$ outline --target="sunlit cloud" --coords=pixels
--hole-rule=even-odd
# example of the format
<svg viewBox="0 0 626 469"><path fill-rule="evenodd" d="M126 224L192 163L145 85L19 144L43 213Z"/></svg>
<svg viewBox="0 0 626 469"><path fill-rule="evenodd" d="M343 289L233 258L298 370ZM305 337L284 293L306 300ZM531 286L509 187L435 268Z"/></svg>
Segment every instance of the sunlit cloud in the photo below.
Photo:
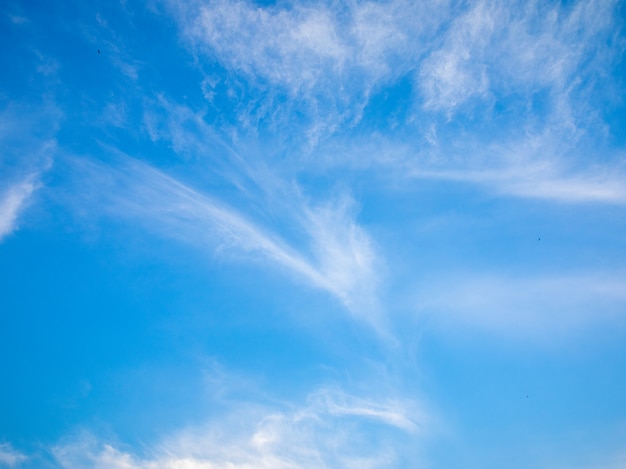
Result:
<svg viewBox="0 0 626 469"><path fill-rule="evenodd" d="M422 285L419 289L419 297L416 301L418 311L422 314L431 315L447 327L454 329L454 324L470 325L506 336L518 336L524 338L552 339L580 333L586 327L593 324L610 324L626 323L623 314L626 303L626 283L622 280L623 272L588 272L576 275L561 275L524 277L505 275L472 273L465 276L450 277Z"/></svg>
<svg viewBox="0 0 626 469"><path fill-rule="evenodd" d="M590 149L602 135L598 114L597 95L603 93L598 80L616 59L608 43L615 29L616 2L606 2L597 8L594 2L582 1L567 6L536 2L528 6L484 0L454 8L447 2L411 7L400 0L377 4L367 2L342 8L324 2L305 6L288 4L263 7L247 2L193 2L185 6L169 4L189 45L203 57L215 58L230 71L243 72L250 86L259 88L270 102L277 93L288 93L277 105L256 106L257 111L271 113L276 129L295 126L303 109L296 101L315 103L305 112L310 118L302 132L308 134L308 142L316 145L322 136L345 133L358 123L375 89L381 90L405 76L414 76L410 99L412 110L400 126L409 130L417 122L432 121L420 142L408 144L414 157L378 159L391 173L452 181L478 183L497 192L520 197L575 202L622 203L624 195L619 169L596 162L597 168L586 168L587 157L575 148L582 140ZM453 116L478 113L487 123L499 118L492 113L494 105L505 106L506 118L497 137L491 136L492 127L458 132L446 128ZM370 155L348 156L335 153L333 165L348 167L378 158ZM490 147L501 148L505 155L492 157ZM440 168L429 167L422 161L435 160ZM394 151L378 147L377 152L389 154ZM206 78L214 89L217 78ZM328 160L317 152L314 159Z"/></svg>
<svg viewBox="0 0 626 469"><path fill-rule="evenodd" d="M0 348L8 358L5 406L21 425L3 422L0 466L119 469L490 466L556 467L569 456L556 443L554 465L546 464L535 428L554 438L564 428L589 430L591 447L611 450L603 435L620 433L623 414L619 399L622 336L626 330L626 293L622 213L626 205L626 172L624 148L624 3L619 1L387 0L378 1L122 0L83 7L71 1L48 8L6 6L0 14L11 45L0 59L0 199L0 277L8 286L0 297ZM525 385L568 391L568 399L491 402L482 389L500 389L500 370L486 362L505 348L513 376L523 366ZM193 360L199 356L255 373L268 389L252 378L231 379L206 371ZM559 346L581 340L594 349L587 362L573 364ZM569 374L585 376L600 362L611 390L589 378L581 392ZM621 467L623 453L609 453L597 466ZM445 419L447 432L441 445L429 439ZM414 398L423 388L432 407ZM552 369L541 366L549 345Z"/></svg>
<svg viewBox="0 0 626 469"><path fill-rule="evenodd" d="M427 170L416 169L410 174L417 179L428 179L477 184L504 195L569 203L588 203L621 204L626 203L626 185L619 172L598 171L596 175L591 172L583 172L576 174L563 174L545 164L536 164L528 166L504 168L500 170L494 169L469 169L464 171L456 170Z"/></svg>
<svg viewBox="0 0 626 469"><path fill-rule="evenodd" d="M103 207L108 214L141 224L147 228L202 249L210 249L225 253L231 251L249 254L251 260L261 260L290 272L296 280L331 293L356 317L379 327L381 309L377 298L380 272L375 266L380 263L373 243L366 231L358 225L349 199L344 199L336 204L310 206L295 193L289 203L290 220L306 235L301 243L293 244L269 226L257 223L240 211L217 199L194 190L173 178L139 161L124 157L114 167L99 163L75 160L73 164L83 183L87 181L87 187L81 185L80 190L85 202Z"/></svg>
<svg viewBox="0 0 626 469"><path fill-rule="evenodd" d="M178 21L183 37L202 62L217 60L234 76L243 77L247 86L260 91L249 98L255 105L252 110L243 103L235 101L240 122L254 122L261 118L270 119L278 129L305 119L304 133L314 147L318 141L359 122L371 95L383 86L391 84L414 70L438 27L446 18L449 1L419 3L397 0L382 4L373 2L338 4L327 2L304 4L293 3L262 7L246 1L228 2L224 1L180 3L167 2ZM204 82L210 84L206 94L211 100L219 80L209 75ZM224 82L230 93L238 94L231 84Z"/></svg>
<svg viewBox="0 0 626 469"><path fill-rule="evenodd" d="M0 194L0 241L18 228L17 220L20 213L26 205L29 198L36 188L36 183L32 180L35 178L31 177L10 187L2 194Z"/></svg>
<svg viewBox="0 0 626 469"><path fill-rule="evenodd" d="M57 462L65 469L86 468L164 469L175 468L312 468L339 467L380 468L393 466L408 455L398 454L403 445L401 435L411 436L418 427L429 424L426 414L414 414L407 405L397 401L388 400L381 402L348 394L338 389L323 388L310 395L305 404L298 406L291 405L285 408L273 408L242 403L230 414L199 427L191 428L175 433L157 445L146 450L144 455L134 454L86 433L58 444L52 451ZM385 437L389 432L397 437L391 440ZM421 428L423 433L430 432L429 428ZM413 440L413 450L419 441Z"/></svg>
<svg viewBox="0 0 626 469"><path fill-rule="evenodd" d="M18 105L9 101L0 112L0 242L18 229L20 216L32 201L34 193L42 186L41 176L51 168L57 145L53 137L61 114L57 107L51 102L40 104L37 111L33 106Z"/></svg>
<svg viewBox="0 0 626 469"><path fill-rule="evenodd" d="M555 111L561 120L568 121L576 117L565 114L572 93L579 93L585 88L580 79L587 73L600 73L610 51L600 38L610 36L615 2L605 2L599 8L595 2L582 1L569 6L540 3L514 5L496 1L485 0L471 3L466 12L456 17L446 32L442 46L434 50L423 62L420 74L420 85L425 96L425 106L450 113L473 97L490 100L520 92L529 96L543 88L548 89L555 100Z"/></svg>

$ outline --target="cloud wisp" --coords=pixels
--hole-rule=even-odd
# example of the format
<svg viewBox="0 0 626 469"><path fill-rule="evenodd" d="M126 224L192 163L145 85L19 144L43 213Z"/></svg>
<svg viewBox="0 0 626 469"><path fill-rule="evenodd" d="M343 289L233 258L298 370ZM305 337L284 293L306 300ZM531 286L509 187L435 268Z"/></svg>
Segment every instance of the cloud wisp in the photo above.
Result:
<svg viewBox="0 0 626 469"><path fill-rule="evenodd" d="M569 174L548 163L534 162L530 161L523 165L516 165L500 168L470 168L465 170L455 169L439 169L415 168L407 173L412 178L468 183L476 184L488 188L497 193L517 197L532 199L540 199L557 202L572 203L590 203L617 204L621 205L626 203L626 186L624 179L619 170L611 172L606 168L598 169L594 172L588 171Z"/></svg>
<svg viewBox="0 0 626 469"><path fill-rule="evenodd" d="M19 217L32 201L33 195L43 185L41 181L42 175L51 168L57 145L54 135L58 128L58 123L62 115L54 103L45 101L30 105L22 105L10 102L0 102L5 107L0 110L0 242L19 228Z"/></svg>
<svg viewBox="0 0 626 469"><path fill-rule="evenodd" d="M270 7L261 7L245 1L228 2L227 1L193 2L183 5L172 4L185 37L202 53L217 56L227 67L285 88L294 96L325 90L337 79L344 85L347 81L362 80L360 87L370 86L393 76L404 61L413 59L420 49L418 39L432 33L447 12L446 1L418 5L400 0L379 4L372 2L340 5L329 2L320 2L305 5L296 3ZM343 89L348 94L355 90Z"/></svg>
<svg viewBox="0 0 626 469"><path fill-rule="evenodd" d="M221 1L166 2L177 19L183 36L197 53L217 60L229 70L243 73L253 82L258 80L285 90L293 98L322 100L331 96L345 104L365 103L375 88L391 84L402 76L412 74L424 108L449 115L473 97L483 100L520 93L529 97L543 88L555 94L555 110L561 110L559 117L569 119L565 112L571 108L570 94L579 96L585 87L579 80L602 70L611 54L606 42L614 27L615 1L604 2L599 8L594 1L582 0L569 6L535 2L531 3L484 0L453 6L448 0L425 4L395 0L382 3L367 2L345 5L323 2L261 6L245 1L229 2ZM325 113L320 118L331 117Z"/></svg>
<svg viewBox="0 0 626 469"><path fill-rule="evenodd" d="M420 85L424 94L426 108L443 110L450 113L473 97L482 99L516 93L532 94L543 87L555 94L556 110L566 111L570 95L582 83L577 83L584 75L601 70L608 53L607 46L600 39L611 35L615 2L605 2L600 6L590 0L580 1L568 6L539 2L515 4L489 0L471 2L467 10L455 18L446 32L441 46L433 50L423 62L420 73ZM561 114L559 119L568 121L573 117Z"/></svg>
<svg viewBox="0 0 626 469"><path fill-rule="evenodd" d="M260 6L247 1L229 2L221 1L194 1L183 6L176 2L166 2L175 16L186 42L202 61L209 58L244 80L266 104L241 105L239 123L246 121L257 131L260 126L258 112L275 121L275 130L298 125L303 112L309 119L302 130L316 149L324 137L350 135L366 112L393 113L394 109L372 107L372 96L391 90L403 78L411 82L407 97L411 111L395 126L411 134L412 155L409 171L414 177L477 183L513 196L560 201L623 203L625 189L611 164L579 148L595 151L607 130L600 111L616 82L606 73L620 61L613 44L619 31L615 0L598 5L590 0L582 0L568 4L509 2L485 0L458 5L443 1L412 6L401 0L380 3L366 2L346 6L325 2ZM484 158L493 146L519 154L510 162L507 156ZM439 169L420 168L423 155L442 164ZM349 166L355 159L335 154L337 166ZM398 170L392 158L377 162L392 172ZM207 78L214 97L218 78ZM415 143L415 126L427 136ZM465 148L468 142L479 142L480 151ZM405 161L400 161L400 171L405 171Z"/></svg>
<svg viewBox="0 0 626 469"><path fill-rule="evenodd" d="M561 334L579 331L590 324L602 324L605 320L615 324L624 322L623 313L626 303L626 282L622 281L623 273L618 271L613 273L601 272L572 275L561 275L530 277L515 277L503 275L480 275L475 273L466 277L456 277L421 285L417 309L422 313L432 315L448 327L454 328L454 324L469 324L508 336L533 337L553 339Z"/></svg>
<svg viewBox="0 0 626 469"><path fill-rule="evenodd" d="M24 180L9 187L4 193L0 194L0 242L18 228L18 216L25 208L32 193L39 187L35 181L37 175L31 175Z"/></svg>
<svg viewBox="0 0 626 469"><path fill-rule="evenodd" d="M20 466L22 462L26 461L28 459L26 455L14 449L11 444L7 443L0 443L0 467L15 468Z"/></svg>
<svg viewBox="0 0 626 469"><path fill-rule="evenodd" d="M382 402L354 396L333 388L322 388L312 393L303 405L278 408L239 403L237 410L205 425L176 432L146 452L143 456L131 453L86 434L59 444L51 450L56 461L63 469L90 468L122 468L126 469L223 468L241 469L256 468L323 468L332 467L379 468L394 466L400 458L410 460L408 456L400 454L402 437L416 438L417 428L427 424L426 415L413 413L407 403L387 400Z"/></svg>
<svg viewBox="0 0 626 469"><path fill-rule="evenodd" d="M426 49L428 41L448 12L448 1L419 3L396 0L381 4L373 2L339 4L331 2L301 3L287 3L271 6L260 6L248 1L221 1L165 2L176 19L185 42L202 63L218 62L230 76L219 79L207 72L207 97L210 101L220 92L225 95L240 95L240 88L254 90L246 100L230 103L237 108L238 124L249 123L255 128L264 120L269 120L275 130L300 124L307 143L313 146L328 136L354 126L360 120L371 95L382 86L393 84L398 78L411 73Z"/></svg>
<svg viewBox="0 0 626 469"><path fill-rule="evenodd" d="M298 244L283 237L277 227L266 226L220 200L194 190L175 179L148 165L127 157L123 157L114 167L100 163L74 160L75 168L92 189L81 188L81 192L88 194L90 205L105 207L109 215L129 219L163 235L205 249L243 254L250 259L276 266L294 275L294 279L328 292L341 302L355 317L375 325L379 320L380 310L377 297L379 280L376 265L379 261L370 236L356 223L349 198L334 204L318 206L298 205L302 200L295 197L291 202L298 204L287 212L295 215L290 219L304 235L305 240Z"/></svg>

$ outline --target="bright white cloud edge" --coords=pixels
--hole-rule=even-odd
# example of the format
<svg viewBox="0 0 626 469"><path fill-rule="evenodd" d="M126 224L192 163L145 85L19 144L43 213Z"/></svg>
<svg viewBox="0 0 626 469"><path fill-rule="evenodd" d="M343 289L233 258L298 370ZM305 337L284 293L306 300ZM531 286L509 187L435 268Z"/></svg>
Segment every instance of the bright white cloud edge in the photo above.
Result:
<svg viewBox="0 0 626 469"><path fill-rule="evenodd" d="M97 469L167 469L184 468L189 469L230 468L234 469L269 468L275 469L344 467L349 468L383 468L393 466L398 456L393 439L380 438L389 430L397 437L403 434L413 439L414 446L419 444L420 438L432 431L430 418L425 412L416 410L416 404L409 401L386 399L381 401L353 396L337 388L325 387L311 393L303 405L279 409L241 403L231 414L200 427L191 428L175 433L147 451L141 456L85 433L60 443L51 450L55 460L64 469L92 468Z"/></svg>
<svg viewBox="0 0 626 469"><path fill-rule="evenodd" d="M29 176L20 182L16 183L11 186L2 194L0 194L0 242L12 233L18 228L18 217L26 206L29 198L38 187L35 174Z"/></svg>
<svg viewBox="0 0 626 469"><path fill-rule="evenodd" d="M109 215L130 219L155 231L195 246L225 252L232 250L247 254L252 259L263 259L294 274L296 279L328 292L340 301L351 314L384 332L384 323L377 295L378 291L381 259L375 250L375 244L365 230L356 222L349 197L325 205L311 206L295 194L286 199L295 205L285 211L291 218L287 221L299 227L308 240L298 246L286 241L277 231L254 222L222 201L196 191L148 165L125 156L115 167L95 162L74 160L75 169L81 174L81 194L90 194L85 201L92 206L107 207Z"/></svg>

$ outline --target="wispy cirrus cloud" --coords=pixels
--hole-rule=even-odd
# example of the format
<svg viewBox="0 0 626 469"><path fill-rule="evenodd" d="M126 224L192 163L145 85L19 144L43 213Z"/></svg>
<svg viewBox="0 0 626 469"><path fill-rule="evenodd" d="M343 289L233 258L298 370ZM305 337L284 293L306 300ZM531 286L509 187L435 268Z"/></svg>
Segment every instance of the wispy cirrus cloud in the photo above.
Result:
<svg viewBox="0 0 626 469"><path fill-rule="evenodd" d="M381 312L378 297L380 261L373 242L368 234L356 221L352 202L347 197L336 203L309 205L298 193L291 193L292 199L284 202L290 222L296 224L300 237L290 241L269 224L260 222L220 200L197 191L146 164L123 156L114 166L93 162L73 160L74 169L89 186L80 188L86 203L102 207L110 215L131 220L151 230L204 249L244 253L252 260L266 262L293 274L295 279L328 292L340 301L354 316L378 326Z"/></svg>
<svg viewBox="0 0 626 469"><path fill-rule="evenodd" d="M313 171L349 171L374 179L372 183L390 190L410 190L421 181L470 185L494 195L514 198L544 200L556 203L622 205L626 202L626 167L624 157L619 151L609 151L602 148L594 150L591 146L577 148L563 136L528 135L524 138L512 138L499 141L474 139L463 142L446 141L447 136L436 136L437 145L418 146L413 143L381 138L381 142L363 141L344 142L323 148L318 159L307 161L306 169Z"/></svg>
<svg viewBox="0 0 626 469"><path fill-rule="evenodd" d="M177 2L165 2L176 17L183 37L202 62L210 63L216 60L230 73L244 81L245 85L260 92L242 102L236 102L240 122L251 122L254 129L262 118L272 121L274 129L281 129L289 121L290 128L304 120L303 132L314 146L321 139L359 123L371 95L382 86L393 83L403 75L412 73L437 29L449 10L448 1L419 3L396 0L384 3L368 2L345 4L322 2L303 4L295 2L269 6L260 6L248 1L220 1L193 1L184 5ZM204 81L211 86L205 95L214 98L220 80L210 76ZM238 90L230 83L224 82L223 94L239 95Z"/></svg>
<svg viewBox="0 0 626 469"><path fill-rule="evenodd" d="M472 97L490 100L494 97L521 94L530 97L542 88L555 92L555 108L563 111L570 105L568 97L576 88L579 94L587 85L581 82L601 72L612 53L607 43L614 29L616 1L606 2L599 7L593 1L585 0L569 5L556 5L543 2L517 3L484 0L454 7L447 0L417 5L398 0L381 3L367 2L342 6L325 2L260 6L251 2L197 1L182 6L171 2L170 7L176 16L184 36L200 54L216 58L228 69L242 72L253 82L260 79L287 90L292 98L333 96L346 104L368 99L373 87L389 84L407 74L415 74L416 87L423 96L425 108L450 113ZM326 112L318 117L330 117Z"/></svg>
<svg viewBox="0 0 626 469"><path fill-rule="evenodd" d="M312 393L304 404L284 407L270 407L240 403L232 413L201 426L176 432L140 455L131 453L88 434L58 444L52 451L56 462L64 469L88 468L162 469L183 467L190 468L299 468L303 467L318 468L333 467L380 468L393 466L400 460L412 460L411 456L399 453L403 445L399 441L405 436L415 435L416 428L428 422L424 413L415 414L406 402L360 398L332 388L322 388ZM396 435L394 440L384 435Z"/></svg>
<svg viewBox="0 0 626 469"><path fill-rule="evenodd" d="M0 194L0 242L18 228L17 220L20 213L26 206L31 195L37 188L37 184L35 181L36 175L31 175L24 180L13 185Z"/></svg>
<svg viewBox="0 0 626 469"><path fill-rule="evenodd" d="M432 314L452 329L454 324L468 324L508 336L533 337L553 339L564 334L575 333L590 324L601 324L608 321L613 324L624 323L626 307L626 284L623 280L623 271L609 272L586 272L578 274L562 274L522 277L503 274L482 274L476 273L448 278L422 285L419 289L418 310L425 314Z"/></svg>
<svg viewBox="0 0 626 469"><path fill-rule="evenodd" d="M56 149L56 143L52 136L56 129L54 120L59 118L59 112L53 104L42 105L39 114L29 107L8 103L5 108L0 111L0 241L18 228L20 215L28 205L33 195L41 186L41 175L51 167L54 153Z"/></svg>
<svg viewBox="0 0 626 469"><path fill-rule="evenodd" d="M626 186L621 168L596 167L591 171L563 171L558 166L547 162L530 161L520 165L509 165L504 167L455 169L414 168L407 173L413 178L478 184L500 194L518 197L568 203L587 203L622 204L626 203Z"/></svg>
<svg viewBox="0 0 626 469"><path fill-rule="evenodd" d="M429 417L422 412L410 411L410 403L399 400L388 399L381 402L360 398L346 393L339 389L330 387L321 389L310 396L309 401L316 407L324 408L330 415L343 416L353 416L374 421L379 421L387 425L398 428L411 433L415 433L426 430L422 426L427 423Z"/></svg>
<svg viewBox="0 0 626 469"><path fill-rule="evenodd" d="M26 455L14 449L10 443L0 443L0 466L2 467L15 468L20 466L22 462L26 461L28 459Z"/></svg>
<svg viewBox="0 0 626 469"><path fill-rule="evenodd" d="M467 11L455 18L446 32L441 46L432 51L422 64L420 74L420 85L425 97L425 107L450 112L473 97L490 99L515 93L531 95L542 88L552 91L556 100L554 109L561 111L559 118L567 117L562 113L568 104L570 94L578 87L578 94L586 85L581 82L601 70L611 50L601 38L610 38L614 20L615 2L606 2L599 6L593 1L581 1L568 5L535 2L516 5L492 0L483 0L469 4Z"/></svg>
<svg viewBox="0 0 626 469"><path fill-rule="evenodd" d="M409 2L395 1L382 4L371 2L348 5L341 5L325 2L304 5L296 3L262 7L246 1L227 2L223 1L206 1L173 6L178 16L183 33L201 51L217 56L227 67L247 73L250 77L263 78L274 84L286 87L294 95L321 86L332 86L332 79L354 80L357 73L375 81L391 76L403 60L409 60L416 55L416 39L431 34L445 14L447 1L426 5L414 5ZM346 94L356 91L345 89Z"/></svg>
<svg viewBox="0 0 626 469"><path fill-rule="evenodd" d="M592 202L622 204L625 200L623 155L606 147L604 139L608 130L600 116L603 96L610 96L613 85L606 72L620 60L611 42L619 42L615 2L605 2L598 9L593 1L579 1L568 5L537 2L516 6L497 1L485 0L468 4L467 9L455 17L445 32L440 46L434 48L420 65L419 80L425 110L445 114L448 124L434 121L425 137L426 145L414 149L415 156L405 159L408 174L418 178L474 183L501 194L571 203ZM476 113L484 119L479 126L474 122L450 130L446 128L453 116ZM492 112L497 106L505 111Z"/></svg>
<svg viewBox="0 0 626 469"><path fill-rule="evenodd" d="M328 135L348 135L362 117L373 95L397 84L397 80L412 77L409 97L411 111L396 126L413 134L416 124L424 137L416 142L411 136L411 156L404 158L379 158L374 168L416 177L477 183L508 195L560 201L621 203L625 197L618 169L593 153L608 131L599 111L604 98L611 94L607 73L618 61L618 22L614 0L598 6L593 1L583 0L568 5L539 2L528 4L483 0L455 6L445 1L416 6L398 0L381 3L366 2L343 7L325 2L260 6L250 2L198 1L184 5L169 3L185 39L202 60L210 58L246 81L247 85L263 91L254 98L268 101L251 106L236 102L243 120L258 130L260 113L275 121L274 129L299 126L303 112L309 119L300 130L314 147ZM333 154L334 165L348 167L356 161L363 170L363 161L376 160L376 156L363 155L353 158L344 154ZM451 125L452 116L473 115L469 123ZM214 96L219 78L207 78ZM384 113L394 111L374 108L370 112ZM394 151L380 148L374 151L387 154ZM428 161L435 161L439 167L428 167ZM315 160L326 158L315 151ZM474 125L479 115L481 124Z"/></svg>

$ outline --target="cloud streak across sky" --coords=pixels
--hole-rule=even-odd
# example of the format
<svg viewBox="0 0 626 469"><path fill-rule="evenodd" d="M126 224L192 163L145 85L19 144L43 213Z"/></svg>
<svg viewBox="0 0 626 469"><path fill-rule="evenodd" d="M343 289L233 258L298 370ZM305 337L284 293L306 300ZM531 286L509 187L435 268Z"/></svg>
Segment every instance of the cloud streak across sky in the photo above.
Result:
<svg viewBox="0 0 626 469"><path fill-rule="evenodd" d="M88 434L82 434L53 448L53 456L63 468L72 469L80 467L138 468L208 468L229 467L233 468L366 467L370 468L387 467L396 463L403 455L395 453L394 443L387 441L384 435L386 431L414 434L418 424L427 423L413 421L424 416L413 416L401 402L377 402L352 396L336 389L324 388L311 393L304 405L281 410L242 403L238 404L237 409L220 420L202 428L189 429L171 436L156 447L146 451L149 455L140 457L116 448ZM377 441L362 431L369 425L382 424L382 428L375 430L382 439Z"/></svg>
<svg viewBox="0 0 626 469"><path fill-rule="evenodd" d="M5 237L12 233L17 227L17 219L20 212L26 204L28 199L36 188L33 182L29 178L8 188L0 200L0 241Z"/></svg>
<svg viewBox="0 0 626 469"><path fill-rule="evenodd" d="M25 455L17 451L12 448L11 444L7 443L2 443L0 446L0 464L6 467L12 468L17 466L28 458Z"/></svg>
<svg viewBox="0 0 626 469"><path fill-rule="evenodd" d="M90 162L74 161L81 180L88 183L80 192L87 193L90 189L98 201L89 200L89 203L105 207L110 214L144 224L148 228L172 238L203 248L240 252L286 270L298 280L330 293L357 317L376 325L379 319L377 292L379 280L375 266L378 261L372 240L357 223L349 199L318 207L307 206L294 194L295 207L286 208L293 217L291 223L297 224L306 237L304 246L293 246L270 228L261 226L222 202L194 190L144 163L124 157L115 167Z"/></svg>
<svg viewBox="0 0 626 469"><path fill-rule="evenodd" d="M615 49L606 43L617 43L614 2L606 2L599 8L592 2L581 1L571 5L548 5L542 2L515 6L492 1L472 2L457 9L447 2L413 6L397 1L380 4L368 2L345 6L318 3L305 6L288 4L264 8L245 2L197 2L174 7L184 37L202 58L216 59L231 73L243 73L249 86L261 92L255 107L234 105L242 122L271 120L273 129L298 126L303 112L307 117L303 132L317 142L356 127L375 110L369 102L380 90L407 76L412 83L406 124L431 119L430 126L416 125L417 142L401 139L410 154L379 160L372 154L334 160L332 164L341 166L363 158L375 161L377 171L403 172L408 164L410 173L418 176L478 183L515 196L568 201L622 202L624 195L621 158L618 153L606 167L590 165L586 154L597 151L597 136L607 132L599 117L601 101L615 99L615 89L601 84L603 72L615 59ZM479 145L471 153L456 157L464 138ZM481 116L482 122L450 126L453 115L462 122L470 115ZM506 113L497 110L508 101ZM219 80L209 80L214 88Z"/></svg>
<svg viewBox="0 0 626 469"><path fill-rule="evenodd" d="M626 410L622 395L626 299L625 260L624 4L618 1L466 1L260 2L249 0L176 0L97 2L90 4L2 5L0 28L10 47L0 57L0 179L0 355L11 358L0 365L8 385L0 390L0 466L15 467L155 469L233 467L569 467L572 460L584 467L620 459ZM245 381L241 386L198 378L208 361Z"/></svg>

